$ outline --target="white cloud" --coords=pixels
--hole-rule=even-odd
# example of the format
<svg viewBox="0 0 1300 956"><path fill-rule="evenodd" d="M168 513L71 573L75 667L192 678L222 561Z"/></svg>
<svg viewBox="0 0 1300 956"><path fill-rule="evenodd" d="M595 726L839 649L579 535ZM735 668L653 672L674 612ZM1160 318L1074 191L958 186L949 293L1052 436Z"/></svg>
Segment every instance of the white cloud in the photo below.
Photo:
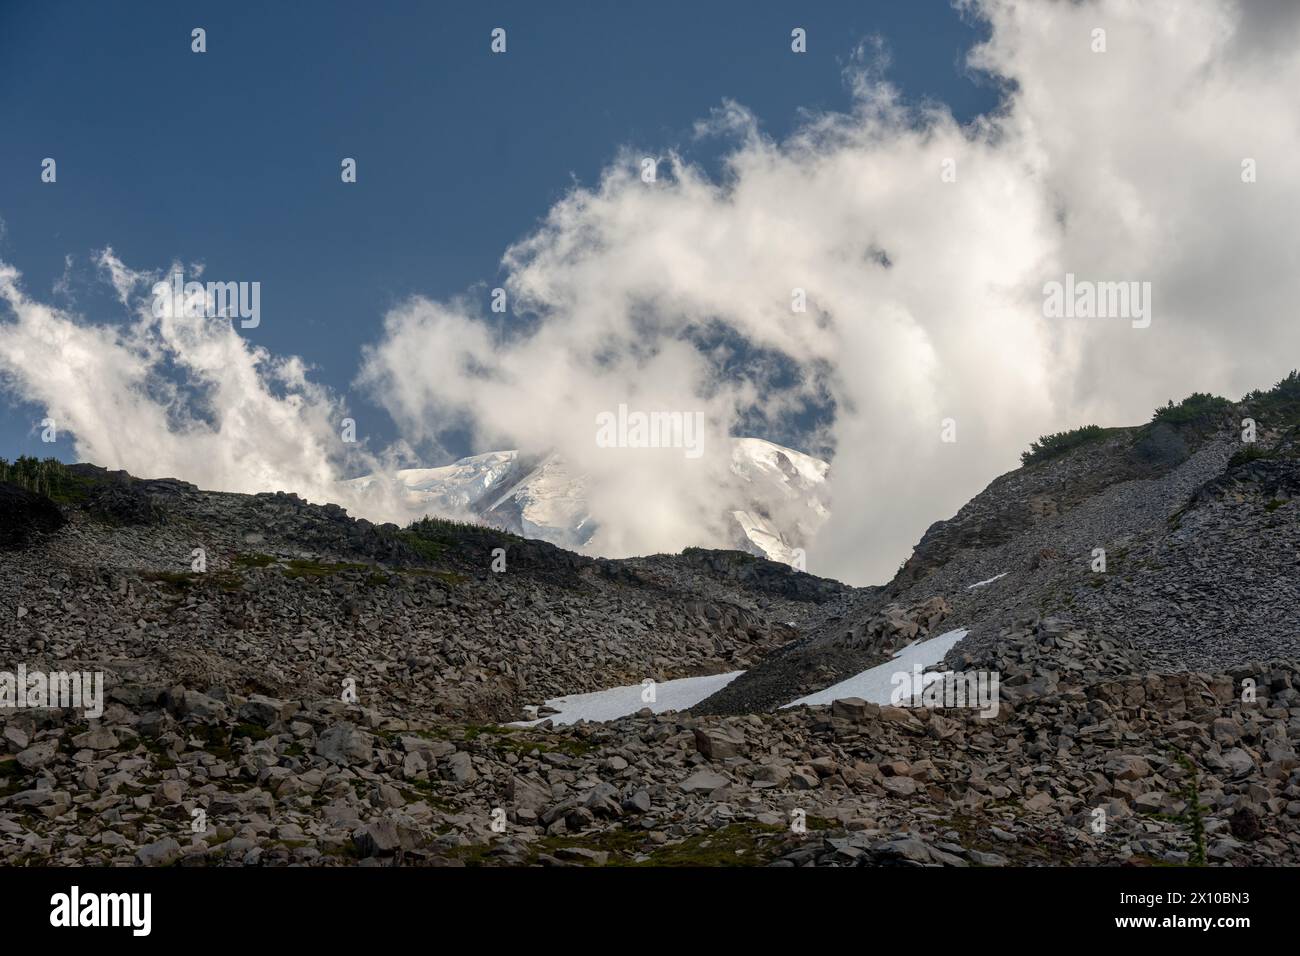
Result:
<svg viewBox="0 0 1300 956"><path fill-rule="evenodd" d="M245 492L289 489L316 500L340 500L333 480L351 450L338 439L345 411L325 390L310 381L299 358L276 358L241 339L229 321L182 318L152 315L152 299L143 294L160 275L131 271L107 249L96 258L123 303L130 306L138 319L133 325L96 325L27 297L15 268L0 262L0 298L13 314L13 321L0 322L0 376L15 393L46 408L60 430L73 433L79 458L146 477L175 476L208 488ZM376 466L374 458L354 450L361 462Z"/></svg>

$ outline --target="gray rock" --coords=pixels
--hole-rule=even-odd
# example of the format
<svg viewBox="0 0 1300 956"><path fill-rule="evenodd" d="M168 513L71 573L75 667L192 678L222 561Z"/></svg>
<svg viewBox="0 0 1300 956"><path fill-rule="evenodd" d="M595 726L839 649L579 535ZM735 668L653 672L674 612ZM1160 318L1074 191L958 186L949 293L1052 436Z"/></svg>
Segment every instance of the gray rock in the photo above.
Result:
<svg viewBox="0 0 1300 956"><path fill-rule="evenodd" d="M379 820L368 824L353 833L353 841L362 856L367 857L391 854L399 850L411 850L417 845L414 832L389 820Z"/></svg>
<svg viewBox="0 0 1300 956"><path fill-rule="evenodd" d="M1150 766L1145 759L1135 755L1119 755L1108 761L1105 768L1118 780L1138 780L1149 776L1151 771Z"/></svg>
<svg viewBox="0 0 1300 956"><path fill-rule="evenodd" d="M20 766L29 771L34 771L42 768L54 760L57 751L58 741L51 739L46 739L35 744L17 754L16 759Z"/></svg>
<svg viewBox="0 0 1300 956"><path fill-rule="evenodd" d="M104 750L112 750L119 746L119 738L110 730L102 726L98 726L72 738L73 745L79 749Z"/></svg>
<svg viewBox="0 0 1300 956"><path fill-rule="evenodd" d="M632 813L646 813L650 811L652 807L652 802L649 793L643 789L639 789L623 801L622 808L626 811Z"/></svg>
<svg viewBox="0 0 1300 956"><path fill-rule="evenodd" d="M238 715L240 720L261 727L265 727L281 719L286 709L286 705L284 701L269 697L255 694L239 707Z"/></svg>
<svg viewBox="0 0 1300 956"><path fill-rule="evenodd" d="M212 697L194 690L184 690L178 699L173 699L174 706L179 714L183 717L196 717L202 719L225 719L228 709L224 703Z"/></svg>
<svg viewBox="0 0 1300 956"><path fill-rule="evenodd" d="M348 721L330 727L321 734L315 746L316 753L330 762L343 766L368 763L373 759L374 739L372 735L359 729Z"/></svg>
<svg viewBox="0 0 1300 956"><path fill-rule="evenodd" d="M917 792L918 784L912 778L903 776L884 777L881 785L889 792L897 796L911 796Z"/></svg>
<svg viewBox="0 0 1300 956"><path fill-rule="evenodd" d="M831 705L831 713L832 717L859 723L878 717L880 713L880 706L856 697L850 697L833 701Z"/></svg>
<svg viewBox="0 0 1300 956"><path fill-rule="evenodd" d="M753 776L753 786L758 789L783 786L790 780L791 772L789 767L781 764L770 763L759 766Z"/></svg>
<svg viewBox="0 0 1300 956"><path fill-rule="evenodd" d="M1238 747L1233 747L1223 753L1222 757L1232 775L1236 777L1243 776L1250 773L1256 769L1255 759L1245 749Z"/></svg>
<svg viewBox="0 0 1300 956"><path fill-rule="evenodd" d="M894 839L878 845L874 849L875 854L878 858L898 860L904 860L918 864L927 864L933 861L930 847L919 839L910 837Z"/></svg>
<svg viewBox="0 0 1300 956"><path fill-rule="evenodd" d="M608 851L598 851L583 847L561 847L556 850L554 855L561 860L571 860L593 865L602 866L607 863L609 856Z"/></svg>
<svg viewBox="0 0 1300 956"><path fill-rule="evenodd" d="M447 761L448 772L452 780L460 784L469 784L475 782L479 777L474 767L471 755L466 752L460 751L451 755Z"/></svg>
<svg viewBox="0 0 1300 956"><path fill-rule="evenodd" d="M814 768L807 766L797 766L790 769L790 780L797 789L810 790L817 789L820 785L820 779Z"/></svg>
<svg viewBox="0 0 1300 956"><path fill-rule="evenodd" d="M536 812L540 811L552 801L552 795L550 786L538 779L528 777L512 776L507 785L506 796L517 808L530 810Z"/></svg>
<svg viewBox="0 0 1300 956"><path fill-rule="evenodd" d="M720 727L696 728L694 735L696 747L699 752L710 760L721 760L739 756L744 744L744 735L737 729Z"/></svg>
<svg viewBox="0 0 1300 956"><path fill-rule="evenodd" d="M409 752L403 755L402 766L402 775L405 780L416 780L427 779L428 773L428 764L424 756L417 752Z"/></svg>
<svg viewBox="0 0 1300 956"><path fill-rule="evenodd" d="M688 793L703 792L711 792L730 783L727 777L707 769L700 769L689 776L679 784L680 789Z"/></svg>
<svg viewBox="0 0 1300 956"><path fill-rule="evenodd" d="M158 841L138 849L135 856L141 865L150 866L166 866L177 860L181 854L181 848L178 842L170 837L164 837Z"/></svg>

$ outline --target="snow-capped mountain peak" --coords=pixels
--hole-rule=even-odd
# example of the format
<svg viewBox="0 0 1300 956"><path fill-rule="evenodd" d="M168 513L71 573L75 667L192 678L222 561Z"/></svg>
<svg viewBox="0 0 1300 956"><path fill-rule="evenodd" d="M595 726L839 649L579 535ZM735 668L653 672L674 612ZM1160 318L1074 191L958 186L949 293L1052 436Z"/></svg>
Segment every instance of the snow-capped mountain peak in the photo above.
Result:
<svg viewBox="0 0 1300 956"><path fill-rule="evenodd" d="M574 551L586 547L598 530L588 508L589 476L573 471L559 455L530 456L513 449L469 456L446 466L398 470L390 477L371 475L349 481L352 491L364 493L391 479L398 499L412 514L423 513L461 518L472 517L523 536L542 539ZM824 485L828 467L825 461L764 440L738 437L733 442L729 471L735 479L727 512L732 540L689 542L694 544L733 547L786 563L800 564L800 554L829 515L824 499Z"/></svg>

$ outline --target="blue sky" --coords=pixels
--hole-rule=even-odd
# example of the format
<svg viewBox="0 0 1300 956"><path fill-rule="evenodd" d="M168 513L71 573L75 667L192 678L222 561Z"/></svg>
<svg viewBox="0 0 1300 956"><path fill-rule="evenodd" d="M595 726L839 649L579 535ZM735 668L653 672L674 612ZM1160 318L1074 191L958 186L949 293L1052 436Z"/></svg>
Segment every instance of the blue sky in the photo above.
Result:
<svg viewBox="0 0 1300 956"><path fill-rule="evenodd" d="M205 263L207 278L256 280L262 283L262 325L241 333L273 353L301 355L317 380L345 395L362 428L381 445L396 432L385 413L352 388L363 344L375 340L384 312L413 293L439 299L497 284L502 251L527 233L575 181L591 186L622 145L656 155L675 147L689 160L713 169L718 142L692 140L691 127L728 97L752 109L768 134L780 139L797 124L800 110L845 110L850 100L841 73L858 42L879 35L891 53L889 77L909 100L940 99L961 122L993 107L996 91L965 71L962 58L981 33L943 2L875 3L661 2L651 5L575 3L312 3L7 3L0 7L0 106L4 146L0 153L0 258L21 270L29 295L99 322L127 320L108 285L98 280L90 256L107 245L134 270L163 269L174 260ZM34 426L44 412L7 394L0 397L0 456L51 453ZM497 25L508 30L508 54L491 56L488 33ZM792 55L788 36L795 25L808 30L808 54ZM358 159L358 183L342 185L338 165L345 155ZM58 183L40 183L41 159L57 159ZM190 29L206 28L208 52L190 52ZM66 460L75 457L66 436L53 449Z"/></svg>

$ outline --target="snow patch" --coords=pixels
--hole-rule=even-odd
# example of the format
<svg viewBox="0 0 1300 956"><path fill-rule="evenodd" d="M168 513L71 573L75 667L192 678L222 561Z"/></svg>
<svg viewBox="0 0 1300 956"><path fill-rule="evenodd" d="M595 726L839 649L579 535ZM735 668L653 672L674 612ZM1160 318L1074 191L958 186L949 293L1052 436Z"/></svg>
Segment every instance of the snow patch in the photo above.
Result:
<svg viewBox="0 0 1300 956"><path fill-rule="evenodd" d="M944 633L926 641L915 642L897 652L890 661L869 669L832 686L803 697L786 705L781 709L803 705L813 706L829 704L834 701L854 697L881 705L889 705L894 686L893 675L901 671L911 673L914 666L918 665L923 668L939 663L951 648L968 634L967 628Z"/></svg>
<svg viewBox="0 0 1300 956"><path fill-rule="evenodd" d="M967 590L970 590L985 586L998 580L1005 576L1010 572L1002 572L1002 573L988 579L978 582L967 587Z"/></svg>
<svg viewBox="0 0 1300 956"><path fill-rule="evenodd" d="M688 709L729 684L744 672L734 672L673 680L657 683L655 687L655 702L649 703L642 700L643 685L639 684L611 688L603 691L565 696L545 701L545 705L560 712L537 720L515 722L509 726L532 727L549 718L555 725L567 725L583 720L595 722L610 721L633 714L647 707L655 713Z"/></svg>

